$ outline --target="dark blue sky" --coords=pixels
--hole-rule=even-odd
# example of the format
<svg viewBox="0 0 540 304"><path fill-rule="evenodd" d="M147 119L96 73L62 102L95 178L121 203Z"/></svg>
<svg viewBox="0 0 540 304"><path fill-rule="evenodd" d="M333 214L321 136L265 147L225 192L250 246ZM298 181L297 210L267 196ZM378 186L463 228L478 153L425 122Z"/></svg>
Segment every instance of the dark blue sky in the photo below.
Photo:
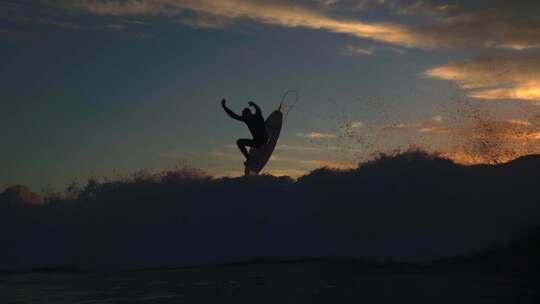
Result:
<svg viewBox="0 0 540 304"><path fill-rule="evenodd" d="M297 175L322 165L347 167L377 151L420 145L444 151L462 160L464 151L448 146L448 134L472 134L448 119L448 107L458 99L468 99L499 110L507 124L527 127L520 136L533 140L537 133L534 122L522 117L512 107L525 104L529 112L540 99L537 49L540 40L534 26L537 19L516 8L514 15L505 15L510 8L494 1L489 14L482 10L483 4L469 5L454 1L410 1L280 1L272 2L239 0L213 1L150 0L136 1L4 1L0 2L1 116L0 189L12 184L27 184L39 190L50 184L60 188L73 179L83 180L90 176L111 176L140 170L159 171L183 162L216 175L240 174L242 159L233 144L237 138L249 136L246 128L226 116L218 104L222 97L228 98L230 108L239 112L252 99L268 114L277 107L284 92L292 88L299 92L300 100L287 119L279 145L267 173ZM532 21L515 24L512 17L523 13ZM493 27L506 27L504 33L490 32ZM476 22L462 18L467 14Z"/></svg>

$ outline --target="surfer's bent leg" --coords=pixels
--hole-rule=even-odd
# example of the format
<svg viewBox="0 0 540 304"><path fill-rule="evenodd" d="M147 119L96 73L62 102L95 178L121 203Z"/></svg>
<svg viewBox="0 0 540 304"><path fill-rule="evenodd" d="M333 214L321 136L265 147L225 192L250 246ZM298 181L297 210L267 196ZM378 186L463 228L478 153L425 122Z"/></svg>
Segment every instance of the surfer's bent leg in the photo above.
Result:
<svg viewBox="0 0 540 304"><path fill-rule="evenodd" d="M241 152L243 153L247 160L249 160L249 154L246 147L248 146L251 147L253 146L253 140L249 139L238 139L237 141L237 145Z"/></svg>

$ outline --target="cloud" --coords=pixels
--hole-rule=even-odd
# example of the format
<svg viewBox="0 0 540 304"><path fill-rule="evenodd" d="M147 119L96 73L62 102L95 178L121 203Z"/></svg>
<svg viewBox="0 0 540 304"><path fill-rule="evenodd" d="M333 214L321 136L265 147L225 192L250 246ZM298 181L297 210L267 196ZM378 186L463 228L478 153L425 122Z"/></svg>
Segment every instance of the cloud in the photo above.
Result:
<svg viewBox="0 0 540 304"><path fill-rule="evenodd" d="M400 47L384 46L374 46L364 47L352 45L348 45L343 47L338 50L338 53L343 56L371 56L377 53L382 52L389 52L401 55L407 53L406 49Z"/></svg>
<svg viewBox="0 0 540 304"><path fill-rule="evenodd" d="M484 55L478 56L472 59L452 62L446 65L435 67L425 71L424 75L428 77L456 82L461 88L468 90L468 96L474 98L491 100L498 99L514 99L521 100L540 101L540 52L532 52L530 53L515 53Z"/></svg>
<svg viewBox="0 0 540 304"><path fill-rule="evenodd" d="M271 158L272 161L277 162L282 162L298 164L302 164L310 166L312 169L324 167L329 168L346 169L354 167L353 163L343 162L336 162L327 160L319 159L307 159L296 157L288 157L273 155Z"/></svg>
<svg viewBox="0 0 540 304"><path fill-rule="evenodd" d="M301 27L351 35L360 38L364 38L382 42L412 47L431 47L418 37L405 26L391 23L364 22L351 18L337 18L331 17L316 9L303 5L298 5L282 1L259 1L237 0L194 0L178 1L172 0L154 1L150 0L102 1L81 1L76 2L74 6L87 12L95 14L119 16L159 15L170 16L177 16L184 12L189 11L234 19L238 18L254 20L263 23L287 27Z"/></svg>
<svg viewBox="0 0 540 304"><path fill-rule="evenodd" d="M512 124L524 126L530 126L533 124L530 121L521 119L511 119L507 121Z"/></svg>
<svg viewBox="0 0 540 304"><path fill-rule="evenodd" d="M278 151L304 152L323 152L334 151L344 149L342 148L343 147L326 145L322 146L312 146L298 145L282 144L278 144L275 149ZM230 149L238 149L236 145L231 144L227 144L229 145L224 146Z"/></svg>
<svg viewBox="0 0 540 304"><path fill-rule="evenodd" d="M494 89L480 90L470 93L469 96L474 98L485 99L515 99L540 101L540 82L528 82L526 83L522 83L509 89L507 88Z"/></svg>
<svg viewBox="0 0 540 304"><path fill-rule="evenodd" d="M110 18L81 18L81 12L73 6L78 4L82 1L44 0L35 0L31 1L9 1L0 3L0 22L3 22L5 27L2 31L17 34L22 32L26 34L24 38L43 38L49 32L40 30L36 32L36 24L40 28L44 27L47 29L54 27L74 31L99 31L113 33L117 33L122 32L133 37L147 39L156 37L155 35L141 31L141 27L149 24L138 20L131 20L124 18L120 18L113 20ZM28 24L34 25L34 27L27 27ZM18 38L16 35L10 35L14 38Z"/></svg>
<svg viewBox="0 0 540 304"><path fill-rule="evenodd" d="M399 123L395 124L390 124L386 126L382 127L384 128L382 129L389 130L410 129L422 127L423 123Z"/></svg>
<svg viewBox="0 0 540 304"><path fill-rule="evenodd" d="M360 38L410 48L438 49L443 48L501 48L521 50L540 46L540 19L533 13L540 10L539 1L527 1L518 5L510 1L440 1L436 0L412 1L331 1L291 1L281 0L273 1L251 0L62 0L55 1L37 0L32 2L10 2L1 4L0 19L15 20L19 22L36 22L73 29L100 29L107 28L97 22L85 23L78 15L81 11L95 15L123 17L128 16L154 17L159 16L166 17L179 24L197 28L222 28L228 26L238 19L248 20L285 27L300 27L350 35ZM407 24L406 20L392 18L392 22L384 21L375 22L360 20L358 14L373 8L385 8L396 14L423 14L429 18L422 18L422 23ZM353 48L344 51L350 55L373 54L374 49Z"/></svg>
<svg viewBox="0 0 540 304"><path fill-rule="evenodd" d="M444 119L441 115L435 115L437 116L433 116L431 119L431 121L437 124L443 123Z"/></svg>
<svg viewBox="0 0 540 304"><path fill-rule="evenodd" d="M521 50L540 46L540 20L534 14L540 7L534 0L518 5L510 1L498 1L490 2L474 1L476 6L464 1L320 1L292 1L280 0L274 1L252 0L62 0L56 1L40 0L31 3L19 4L12 2L3 5L4 14L0 14L0 18L23 18L24 22L35 22L41 18L51 25L76 28L87 27L94 29L103 27L96 22L85 24L77 16L81 11L91 14L103 16L130 17L167 17L172 21L195 28L222 28L230 25L236 20L252 20L261 23L285 27L298 27L344 34L402 47L431 49L450 48L500 48ZM374 7L388 9L395 14L422 14L428 16L413 24L402 18L392 18L392 22L384 21L384 13L379 21L365 21L358 17L364 12ZM353 48L344 51L351 55L372 54L375 49Z"/></svg>
<svg viewBox="0 0 540 304"><path fill-rule="evenodd" d="M358 56L373 55L374 53L374 49L372 48L364 48L357 46L348 45L340 50L340 54L346 56Z"/></svg>
<svg viewBox="0 0 540 304"><path fill-rule="evenodd" d="M195 28L202 29L219 29L227 27L234 23L234 20L231 18L215 16L207 14L197 14L192 17L184 17L177 20L178 23Z"/></svg>
<svg viewBox="0 0 540 304"><path fill-rule="evenodd" d="M335 145L328 145L326 142L321 145L313 146L289 145L284 144L276 146L276 151L290 152L299 154L304 155L308 153L317 154L323 154L331 152L334 156L337 153L357 153L359 154L367 152L361 147L355 147L343 145L339 146Z"/></svg>
<svg viewBox="0 0 540 304"><path fill-rule="evenodd" d="M340 148L341 147L333 146L314 147L310 146L292 145L284 144L279 144L276 148L276 150L288 151L309 152L324 152L334 150L339 150Z"/></svg>
<svg viewBox="0 0 540 304"><path fill-rule="evenodd" d="M438 48L497 48L521 50L528 48L535 48L540 46L540 20L537 14L540 9L540 1L520 1L519 4L513 1L499 0L473 0L469 1L455 0L398 0L386 2L393 12L400 14L422 14L430 17L427 22L414 27L414 31L418 39Z"/></svg>
<svg viewBox="0 0 540 304"><path fill-rule="evenodd" d="M355 167L354 165L350 163L340 162L335 162L323 160L299 160L300 163L311 165L316 167L317 168L323 168L344 169L350 169Z"/></svg>
<svg viewBox="0 0 540 304"><path fill-rule="evenodd" d="M267 173L278 177L284 176L288 176L293 178L297 178L304 175L308 173L307 171L295 169L272 169L267 172Z"/></svg>
<svg viewBox="0 0 540 304"><path fill-rule="evenodd" d="M415 0L409 1L397 0L392 1L388 1L387 4L391 9L393 13L400 15L420 14L427 15L435 16L447 14L456 10L460 7L455 4L446 3L446 1L429 1Z"/></svg>
<svg viewBox="0 0 540 304"><path fill-rule="evenodd" d="M318 3L322 6L328 8L330 8L334 6L338 3L339 0L316 0L314 1Z"/></svg>
<svg viewBox="0 0 540 304"><path fill-rule="evenodd" d="M83 0L74 1L71 5L85 10L92 13L102 15L124 16L139 15L175 15L182 11L181 7L174 5L174 1L131 0L123 1L95 1L91 0L87 1Z"/></svg>
<svg viewBox="0 0 540 304"><path fill-rule="evenodd" d="M369 10L367 9L371 8L370 0L362 0L358 1L355 1L355 3L349 9L355 12L364 11Z"/></svg>
<svg viewBox="0 0 540 304"><path fill-rule="evenodd" d="M431 127L422 127L418 129L418 132L423 133L447 133L451 132L451 129L441 127L433 126Z"/></svg>
<svg viewBox="0 0 540 304"><path fill-rule="evenodd" d="M408 123L400 123L388 125L383 127L383 130L390 130L388 131L397 130L415 130L421 133L435 133L440 134L452 132L450 128L441 126L444 122L444 118L440 115L435 115L428 120L424 121Z"/></svg>
<svg viewBox="0 0 540 304"><path fill-rule="evenodd" d="M350 121L345 124L344 129L345 132L348 133L354 132L356 130L364 127L365 125L363 122L359 121Z"/></svg>
<svg viewBox="0 0 540 304"><path fill-rule="evenodd" d="M434 23L416 27L417 35L428 44L440 48L462 48L511 49L520 50L530 48L535 48L540 46L540 22L532 22L529 24L521 24L515 20L501 20L498 16L486 15L467 15L450 16Z"/></svg>
<svg viewBox="0 0 540 304"><path fill-rule="evenodd" d="M325 144L317 146L309 146L293 145L281 144L276 147L276 150L296 152L313 152L322 153L332 151L342 151L357 152L361 152L365 150L361 149L353 149L349 147L330 145Z"/></svg>
<svg viewBox="0 0 540 304"><path fill-rule="evenodd" d="M309 133L297 133L297 136L306 138L311 139L330 139L337 138L337 135L329 133L311 132Z"/></svg>
<svg viewBox="0 0 540 304"><path fill-rule="evenodd" d="M64 10L56 5L47 1L41 0L37 0L32 2L28 1L9 1L0 3L0 21L6 21L7 24L3 24L4 30L8 29L13 30L22 30L18 27L22 24L30 23L48 26L54 26L72 30L85 30L91 28L91 26L81 24L72 18L71 17L68 11Z"/></svg>
<svg viewBox="0 0 540 304"><path fill-rule="evenodd" d="M461 13L488 12L492 14L505 15L514 15L535 16L538 8L540 10L540 2L528 0L521 1L519 6L515 2L506 0L391 0L389 1L384 1L386 5L392 9L396 13L414 14L435 15L449 15Z"/></svg>

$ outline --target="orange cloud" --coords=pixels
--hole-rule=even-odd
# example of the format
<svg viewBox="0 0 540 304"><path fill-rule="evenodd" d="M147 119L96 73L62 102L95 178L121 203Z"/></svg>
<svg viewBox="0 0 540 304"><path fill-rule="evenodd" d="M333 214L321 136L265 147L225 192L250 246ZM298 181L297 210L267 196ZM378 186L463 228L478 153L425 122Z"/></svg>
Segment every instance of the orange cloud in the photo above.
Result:
<svg viewBox="0 0 540 304"><path fill-rule="evenodd" d="M109 1L77 1L75 6L88 12L96 14L120 16L145 15L160 15L173 16L178 15L185 11L189 11L222 17L250 19L263 23L277 25L285 27L301 27L351 35L357 37L410 47L434 47L431 43L416 35L407 26L389 23L363 22L356 19L334 18L326 15L322 12L308 7L289 3L270 1L224 0L164 0L160 1L150 0L128 0L124 1L113 0Z"/></svg>
<svg viewBox="0 0 540 304"><path fill-rule="evenodd" d="M267 173L276 176L288 176L293 178L297 178L308 173L307 171L292 169L271 169L265 172Z"/></svg>
<svg viewBox="0 0 540 304"><path fill-rule="evenodd" d="M424 133L449 133L451 130L447 128L446 128L434 126L430 127L423 127L418 129L419 132Z"/></svg>
<svg viewBox="0 0 540 304"><path fill-rule="evenodd" d="M530 121L521 119L511 119L507 121L512 124L524 126L530 126L533 124Z"/></svg>
<svg viewBox="0 0 540 304"><path fill-rule="evenodd" d="M345 128L346 131L351 131L357 129L363 128L366 125L363 122L359 121L351 121L346 123Z"/></svg>
<svg viewBox="0 0 540 304"><path fill-rule="evenodd" d="M518 99L525 100L540 101L540 82L532 81L514 85L513 87L509 88L490 89L474 91L469 94L470 97L482 99Z"/></svg>
<svg viewBox="0 0 540 304"><path fill-rule="evenodd" d="M540 53L532 53L528 54L494 55L486 55L467 60L454 62L427 70L424 74L428 77L456 82L461 88L468 90L468 96L473 98L490 100L501 99L510 99L534 101L540 101Z"/></svg>
<svg viewBox="0 0 540 304"><path fill-rule="evenodd" d="M312 165L318 168L322 167L340 169L350 169L355 167L353 164L340 162L334 162L322 160L301 160L298 162L305 164Z"/></svg>
<svg viewBox="0 0 540 304"><path fill-rule="evenodd" d="M307 133L297 133L297 136L306 138L311 139L316 139L314 140L321 139L328 139L337 138L337 135L329 133L311 132Z"/></svg>
<svg viewBox="0 0 540 304"><path fill-rule="evenodd" d="M299 1L283 0L80 0L42 0L40 1L24 1L21 5L15 0L1 5L5 13L0 15L0 19L7 21L38 23L74 29L96 29L104 27L93 22L88 23L79 18L80 11L93 14L122 17L127 16L165 16L178 23L198 28L208 28L225 27L239 19L247 19L262 23L285 27L298 27L344 34L402 47L430 49L451 48L471 48L523 50L540 47L540 21L535 14L540 8L540 1L521 1L519 5L512 1L490 1L489 5L472 5L465 1L457 1L443 4L434 0L411 1L395 0L390 1L374 0L350 1L334 0ZM392 22L361 20L359 14L376 7L387 10L394 14L423 14L423 23L414 25L403 22L399 23L394 20L408 20L404 18L394 18ZM354 48L349 50L351 54L372 54L374 49ZM72 19L66 23L65 17Z"/></svg>
<svg viewBox="0 0 540 304"><path fill-rule="evenodd" d="M501 48L521 50L540 46L540 22L530 18L524 20L527 10L514 14L507 14L512 6L487 11L453 5L430 4L424 1L415 2L414 5L392 5L397 1L377 1L379 6L384 6L397 13L421 13L433 16L424 24L417 26L386 22L365 22L348 16L351 11L357 10L359 4L354 4L335 1L324 1L319 3L332 3L317 6L286 1L238 0L107 0L103 1L89 0L78 0L71 4L85 11L96 14L120 16L147 15L162 15L180 18L183 12L189 11L210 16L234 19L240 18L254 20L258 22L286 27L301 27L351 35L357 37L407 47L428 48ZM339 14L328 15L328 8L340 3ZM370 49L350 49L349 51L356 54L370 54ZM201 24L216 26L216 22L210 22L207 17ZM533 4L530 11L538 7ZM199 20L188 20L197 24Z"/></svg>
<svg viewBox="0 0 540 304"><path fill-rule="evenodd" d="M388 125L382 128L385 130L400 130L415 129L419 132L424 133L444 133L448 132L447 128L444 128L440 126L444 121L444 118L440 115L435 115L428 120L419 122L407 123L400 123Z"/></svg>
<svg viewBox="0 0 540 304"><path fill-rule="evenodd" d="M340 150L341 148L337 146L324 146L320 147L306 146L296 145L280 144L276 146L276 150L281 151L287 151L308 152L324 152L336 150Z"/></svg>

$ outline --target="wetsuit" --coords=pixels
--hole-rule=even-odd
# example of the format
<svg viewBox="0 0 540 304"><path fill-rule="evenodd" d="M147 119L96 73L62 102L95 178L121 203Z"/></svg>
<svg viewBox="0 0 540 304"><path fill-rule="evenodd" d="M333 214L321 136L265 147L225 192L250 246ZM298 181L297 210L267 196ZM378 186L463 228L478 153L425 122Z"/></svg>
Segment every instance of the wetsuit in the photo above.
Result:
<svg viewBox="0 0 540 304"><path fill-rule="evenodd" d="M256 109L256 114L245 117L241 116L241 121L245 122L249 129L253 137L254 147L260 147L268 142L268 136L264 119L260 110L257 106Z"/></svg>
<svg viewBox="0 0 540 304"><path fill-rule="evenodd" d="M226 112L231 118L244 122L248 127L254 139L238 139L237 144L242 153L249 159L249 155L247 151L246 146L258 148L262 146L268 142L268 134L266 128L265 122L260 109L254 102L249 103L255 108L256 112L255 114L243 115L241 116L236 114L226 107L225 103L226 102L222 101L222 106Z"/></svg>

